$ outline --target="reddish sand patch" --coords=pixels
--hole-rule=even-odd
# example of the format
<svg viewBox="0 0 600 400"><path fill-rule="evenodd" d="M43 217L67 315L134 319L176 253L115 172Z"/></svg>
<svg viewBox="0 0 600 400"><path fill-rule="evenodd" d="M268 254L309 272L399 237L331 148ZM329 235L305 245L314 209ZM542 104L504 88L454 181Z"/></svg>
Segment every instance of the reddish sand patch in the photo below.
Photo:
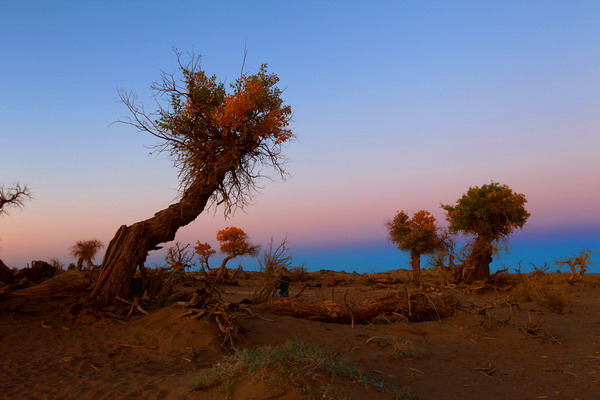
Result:
<svg viewBox="0 0 600 400"><path fill-rule="evenodd" d="M296 339L317 345L327 353L355 362L385 388L407 389L417 398L441 399L598 399L600 391L600 293L597 276L590 276L583 284L567 287L571 303L564 314L554 314L531 302L521 302L518 306L508 307L507 296L513 292L489 290L482 294L463 289L445 288L459 299L464 310L444 320L417 323L385 322L354 326L310 321L283 316L260 314L267 320L250 316L240 318L244 331L239 344L240 348L284 343L287 339ZM103 314L69 313L70 305L84 300L87 293L76 296L53 298L0 296L0 399L222 399L226 397L217 387L204 391L189 391L199 375L221 360L228 353L217 345L218 331L212 323L181 317L185 309L174 304L154 311L148 317L137 313L128 318L110 318ZM364 278L342 273L343 282L336 287L306 288L301 296L315 300L357 300L399 289L396 285L381 290L364 285ZM233 387L233 399L302 399L300 387L277 387L243 376ZM342 382L348 398L363 399L394 398L378 386L367 388L348 382ZM245 279L237 286L225 287L225 300L238 301L251 296L260 282L254 279ZM522 330L530 324L530 317L533 322L540 321L546 340L525 335ZM300 290L301 283L293 283L290 292L292 296ZM486 303L490 307L480 315L475 315Z"/></svg>

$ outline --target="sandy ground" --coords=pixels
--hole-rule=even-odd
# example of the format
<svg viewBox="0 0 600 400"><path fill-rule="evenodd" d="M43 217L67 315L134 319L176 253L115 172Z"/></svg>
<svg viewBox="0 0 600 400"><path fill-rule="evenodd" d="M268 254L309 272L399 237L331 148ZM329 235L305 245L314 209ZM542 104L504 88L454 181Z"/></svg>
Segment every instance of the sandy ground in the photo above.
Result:
<svg viewBox="0 0 600 400"><path fill-rule="evenodd" d="M238 346L242 348L280 344L291 338L318 345L328 354L352 361L385 387L397 387L419 399L600 399L600 284L597 276L590 276L585 283L567 287L570 303L563 314L555 314L532 302L512 301L511 291L490 290L480 293L463 288L445 288L459 299L462 311L444 320L416 323L383 321L356 326L318 322L261 313L259 318L248 315L239 319L244 331ZM53 298L0 296L0 399L225 399L225 395L217 387L204 391L189 391L198 376L219 362L228 352L216 345L217 329L212 323L180 316L186 310L175 304L153 310L148 317L135 312L131 317L79 311L72 305L85 301L86 292L70 296ZM341 274L343 282L334 287L308 288L301 295L306 298L320 300L354 300L399 289L397 285L378 289L365 285L362 277ZM232 399L302 399L300 388L291 385L280 387L243 377L233 388ZM348 399L394 399L387 390L344 382L344 393ZM224 287L226 301L238 301L251 295L259 283L257 279L242 279L239 286ZM533 337L522 332L531 322L539 323L543 337ZM299 290L300 283L293 283L290 292L293 297ZM393 356L395 348L408 349L407 354ZM370 339L377 336L387 340Z"/></svg>

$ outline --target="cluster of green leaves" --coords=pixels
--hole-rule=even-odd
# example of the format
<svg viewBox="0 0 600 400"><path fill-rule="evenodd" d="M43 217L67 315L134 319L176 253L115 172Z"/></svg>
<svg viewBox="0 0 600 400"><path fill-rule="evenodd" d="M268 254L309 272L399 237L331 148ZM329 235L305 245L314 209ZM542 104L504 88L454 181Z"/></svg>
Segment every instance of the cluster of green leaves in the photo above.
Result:
<svg viewBox="0 0 600 400"><path fill-rule="evenodd" d="M504 238L516 228L522 228L530 215L525 208L526 199L523 194L516 193L508 186L493 182L479 187L472 187L459 199L455 205L441 205L447 213L447 219L450 224L449 229L452 233L462 232L468 234L472 234L494 241Z"/></svg>

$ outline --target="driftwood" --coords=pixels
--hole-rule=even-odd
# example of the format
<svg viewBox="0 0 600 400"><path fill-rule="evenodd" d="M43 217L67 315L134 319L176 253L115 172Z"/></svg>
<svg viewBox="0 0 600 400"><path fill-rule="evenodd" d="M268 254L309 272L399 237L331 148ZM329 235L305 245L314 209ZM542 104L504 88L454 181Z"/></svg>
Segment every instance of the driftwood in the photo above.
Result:
<svg viewBox="0 0 600 400"><path fill-rule="evenodd" d="M430 296L424 293L416 293L412 294L396 292L388 295L366 298L358 303L327 301L305 301L300 298L275 298L268 302L253 306L253 310L317 321L341 323L367 323L382 315L403 315L408 321L415 322L433 320L439 320L453 314L457 303L455 299L450 296Z"/></svg>
<svg viewBox="0 0 600 400"><path fill-rule="evenodd" d="M229 350L235 349L235 343L239 337L241 329L236 320L240 313L237 309L237 304L225 303L221 296L221 289L213 283L205 282L203 286L196 290L189 301L179 304L188 307L187 311L180 315L183 317L207 320L215 323L221 333L221 340L220 345Z"/></svg>

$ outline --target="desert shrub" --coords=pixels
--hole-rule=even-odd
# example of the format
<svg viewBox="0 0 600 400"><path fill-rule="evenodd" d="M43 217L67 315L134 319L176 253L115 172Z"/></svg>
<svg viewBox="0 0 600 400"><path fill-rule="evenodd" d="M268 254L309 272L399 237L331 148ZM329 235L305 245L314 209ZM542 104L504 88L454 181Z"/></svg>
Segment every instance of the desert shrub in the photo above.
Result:
<svg viewBox="0 0 600 400"><path fill-rule="evenodd" d="M49 264L51 265L58 270L62 270L64 268L65 264L61 262L58 258L53 258L49 260Z"/></svg>
<svg viewBox="0 0 600 400"><path fill-rule="evenodd" d="M292 262L292 258L289 254L289 250L288 246L287 237L284 237L279 244L280 245L275 246L272 238L269 244L262 253L259 259L260 270L268 274L272 274L277 271L282 270L287 270L290 266Z"/></svg>
<svg viewBox="0 0 600 400"><path fill-rule="evenodd" d="M311 276L304 266L297 266L295 267L289 268L288 276L289 276L292 281L297 282L302 282L306 281L311 280Z"/></svg>
<svg viewBox="0 0 600 400"><path fill-rule="evenodd" d="M522 280L518 287L518 293L521 301L531 301L539 305L544 307L550 311L559 314L563 313L565 308L569 302L565 286L555 283L550 277L542 276L537 277L522 275Z"/></svg>
<svg viewBox="0 0 600 400"><path fill-rule="evenodd" d="M372 377L360 371L354 363L335 357L330 357L317 346L296 340L289 340L283 344L276 346L268 346L242 350L227 357L216 366L201 375L192 390L204 390L218 385L226 395L231 396L232 392L232 387L238 378L247 373L251 378L264 381L270 384L278 386L295 386L310 398L343 398L342 393L333 393L341 390L336 383L345 382L354 382L367 386L373 383Z"/></svg>
<svg viewBox="0 0 600 400"><path fill-rule="evenodd" d="M194 254L190 248L191 244L184 244L176 242L175 246L169 247L165 257L165 261L167 264L166 270L170 270L180 272L182 272L186 269L190 268L193 262Z"/></svg>
<svg viewBox="0 0 600 400"><path fill-rule="evenodd" d="M100 241L96 239L89 240L81 240L76 242L69 250L71 255L77 259L77 269L81 271L83 268L84 261L87 265L87 269L89 270L95 267L93 260L100 249L104 247L104 244Z"/></svg>

